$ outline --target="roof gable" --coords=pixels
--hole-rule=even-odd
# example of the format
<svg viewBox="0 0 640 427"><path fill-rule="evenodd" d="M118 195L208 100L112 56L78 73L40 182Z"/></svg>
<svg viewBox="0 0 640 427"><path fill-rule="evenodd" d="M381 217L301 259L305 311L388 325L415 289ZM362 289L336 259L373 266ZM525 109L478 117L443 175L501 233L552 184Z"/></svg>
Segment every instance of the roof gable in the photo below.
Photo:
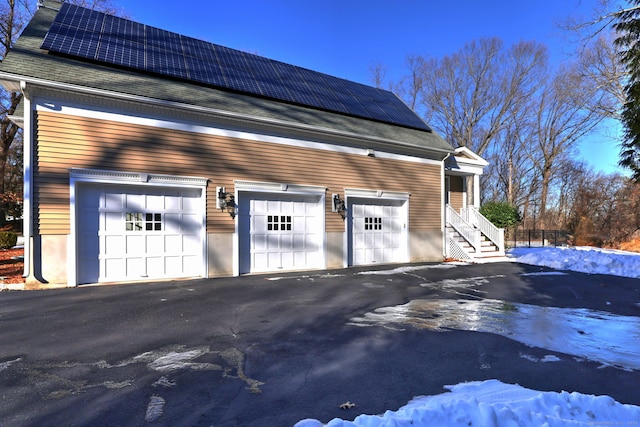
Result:
<svg viewBox="0 0 640 427"><path fill-rule="evenodd" d="M162 76L285 102L430 132L430 128L398 98L391 92L217 45L73 5L64 2L44 39L41 47L52 52Z"/></svg>
<svg viewBox="0 0 640 427"><path fill-rule="evenodd" d="M463 146L455 149L454 156L460 161L477 164L483 166L487 166L489 163L483 158L468 148L468 147Z"/></svg>

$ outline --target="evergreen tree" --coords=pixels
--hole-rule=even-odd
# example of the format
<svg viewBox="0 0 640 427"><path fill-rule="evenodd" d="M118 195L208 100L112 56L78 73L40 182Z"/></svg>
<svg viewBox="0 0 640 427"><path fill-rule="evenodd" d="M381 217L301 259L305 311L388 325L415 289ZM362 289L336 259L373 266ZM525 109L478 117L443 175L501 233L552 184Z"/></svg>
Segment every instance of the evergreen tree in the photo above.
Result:
<svg viewBox="0 0 640 427"><path fill-rule="evenodd" d="M640 0L630 0L632 7L624 10L617 14L617 21L613 26L619 34L615 44L620 48L620 58L627 68L628 78L625 87L627 98L622 110L622 119L625 129L625 138L621 145L621 158L619 164L631 170L635 181L640 182Z"/></svg>

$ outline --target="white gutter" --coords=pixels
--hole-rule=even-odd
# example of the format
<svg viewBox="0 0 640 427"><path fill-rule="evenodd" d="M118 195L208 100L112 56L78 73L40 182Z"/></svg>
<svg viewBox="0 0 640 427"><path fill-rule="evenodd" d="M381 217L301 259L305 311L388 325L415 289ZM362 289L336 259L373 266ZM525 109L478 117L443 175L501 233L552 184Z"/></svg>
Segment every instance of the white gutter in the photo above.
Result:
<svg viewBox="0 0 640 427"><path fill-rule="evenodd" d="M360 134L303 124L249 115L194 105L123 93L45 80L37 78L24 76L19 77L14 74L4 72L0 72L0 82L10 91L11 82L27 83L68 92L74 92L96 96L112 98L135 103L141 103L173 109L187 110L225 119L232 119L277 126L306 131L321 132L330 135L344 137L361 141L367 141L406 148L411 148L441 155L454 153L448 149L432 148L424 147L406 143L401 141L395 141L373 136L364 136Z"/></svg>
<svg viewBox="0 0 640 427"><path fill-rule="evenodd" d="M32 138L33 134L32 120L33 116L31 102L25 81L20 81L20 91L23 95L24 118L23 129L23 222L24 248L24 266L23 277L26 278L31 274L32 262L32 236L33 232L32 227L33 222L32 205L32 189L33 181L32 177L33 165L33 142Z"/></svg>

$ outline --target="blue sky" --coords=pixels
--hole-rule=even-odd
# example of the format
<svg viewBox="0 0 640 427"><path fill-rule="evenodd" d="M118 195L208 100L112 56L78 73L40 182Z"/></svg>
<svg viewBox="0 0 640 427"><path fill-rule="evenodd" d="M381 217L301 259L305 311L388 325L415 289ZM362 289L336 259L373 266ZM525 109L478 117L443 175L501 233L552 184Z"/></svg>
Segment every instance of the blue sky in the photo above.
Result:
<svg viewBox="0 0 640 427"><path fill-rule="evenodd" d="M412 54L439 57L455 52L467 42L484 37L499 37L509 44L522 40L536 40L549 46L552 60L561 61L570 50L555 23L572 13L589 14L597 0L543 0L524 2L509 0L288 0L183 1L137 1L113 0L133 20L183 34L362 83L371 84L369 68L376 63L385 64L388 79L398 80L403 74L405 57ZM600 171L614 171L618 154L617 141L606 137L595 137L581 147L581 156Z"/></svg>

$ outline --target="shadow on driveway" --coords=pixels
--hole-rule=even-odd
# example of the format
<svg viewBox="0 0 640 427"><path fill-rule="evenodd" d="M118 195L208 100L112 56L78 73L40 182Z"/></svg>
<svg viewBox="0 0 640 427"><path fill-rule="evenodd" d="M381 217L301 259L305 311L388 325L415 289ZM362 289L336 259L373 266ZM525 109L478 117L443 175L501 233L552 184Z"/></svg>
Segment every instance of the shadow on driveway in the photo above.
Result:
<svg viewBox="0 0 640 427"><path fill-rule="evenodd" d="M382 307L395 307L416 300L496 300L547 307L586 308L626 316L640 315L640 280L576 273L557 275L550 269L510 263L477 265L437 264L367 268L220 279L208 279L40 291L0 293L0 386L2 390L0 425L49 425L286 426L308 417L326 422L335 417L351 419L362 413L376 414L405 405L413 396L443 393L443 385L494 378L533 389L608 395L623 403L640 404L637 389L640 377L637 371L619 369L547 349L528 346L499 334L454 329L434 330L394 325L353 326L350 321ZM358 406L346 411L338 406L349 400Z"/></svg>

